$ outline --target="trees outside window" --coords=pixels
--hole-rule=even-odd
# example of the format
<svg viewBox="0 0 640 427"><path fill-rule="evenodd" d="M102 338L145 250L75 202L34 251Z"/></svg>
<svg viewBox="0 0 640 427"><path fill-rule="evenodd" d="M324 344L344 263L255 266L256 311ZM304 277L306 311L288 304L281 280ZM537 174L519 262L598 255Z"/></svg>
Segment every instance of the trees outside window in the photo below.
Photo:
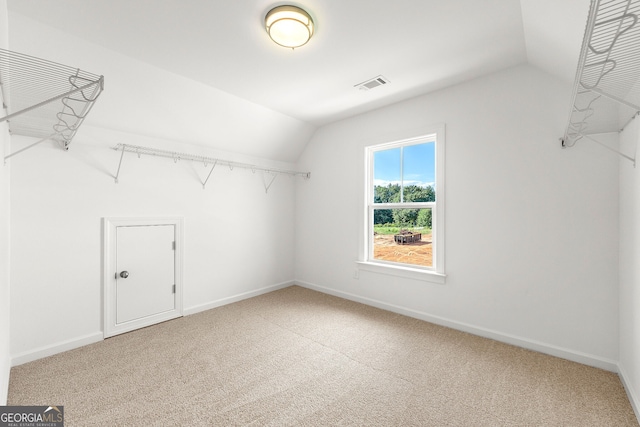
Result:
<svg viewBox="0 0 640 427"><path fill-rule="evenodd" d="M367 147L368 164L367 179L367 212L368 230L366 238L367 261L437 271L443 267L442 259L438 265L438 258L442 256L442 251L438 251L437 245L444 243L439 240L442 226L438 221L442 214L440 207L443 185L440 181L444 175L438 162L444 156L438 156L438 151L443 149L444 137L443 132L437 133L414 139Z"/></svg>

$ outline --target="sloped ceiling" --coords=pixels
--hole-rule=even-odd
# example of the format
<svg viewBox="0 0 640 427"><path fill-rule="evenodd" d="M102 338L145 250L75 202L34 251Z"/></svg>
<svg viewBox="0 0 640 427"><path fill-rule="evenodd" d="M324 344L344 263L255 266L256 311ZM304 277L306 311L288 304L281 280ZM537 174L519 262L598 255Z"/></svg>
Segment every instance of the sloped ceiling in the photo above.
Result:
<svg viewBox="0 0 640 427"><path fill-rule="evenodd" d="M22 46L30 50L41 44L39 31L25 31L34 22L173 75L214 91L217 97L231 96L277 115L284 122L293 120L278 130L281 143L291 138L299 141L274 150L254 153L284 160L295 160L316 127L373 109L527 62L570 82L575 72L589 4L588 0L399 0L392 2L377 0L308 0L288 2L308 10L316 22L316 34L306 46L293 50L278 47L267 36L263 27L264 16L273 7L284 3L268 0L7 0L10 17L10 46ZM378 75L384 75L391 83L369 91L358 91L353 85ZM46 59L57 60L54 47ZM105 74L108 92L110 76ZM252 126L239 120L238 126ZM191 137L201 140L205 134Z"/></svg>
<svg viewBox="0 0 640 427"><path fill-rule="evenodd" d="M526 50L528 62L561 79L570 83L574 81L581 47L587 22L590 1L586 0L520 0L522 11Z"/></svg>

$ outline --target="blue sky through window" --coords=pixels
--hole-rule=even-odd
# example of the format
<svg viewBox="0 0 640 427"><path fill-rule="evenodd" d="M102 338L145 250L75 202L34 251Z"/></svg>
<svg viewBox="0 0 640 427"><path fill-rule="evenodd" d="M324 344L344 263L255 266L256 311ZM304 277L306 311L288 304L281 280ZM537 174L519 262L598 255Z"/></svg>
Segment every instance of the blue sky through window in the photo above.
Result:
<svg viewBox="0 0 640 427"><path fill-rule="evenodd" d="M386 186L389 184L399 184L403 182L404 186L411 185L417 185L423 187L435 184L435 142L428 142L426 143L412 145L374 152L374 185ZM401 150L404 154L404 165L401 165Z"/></svg>

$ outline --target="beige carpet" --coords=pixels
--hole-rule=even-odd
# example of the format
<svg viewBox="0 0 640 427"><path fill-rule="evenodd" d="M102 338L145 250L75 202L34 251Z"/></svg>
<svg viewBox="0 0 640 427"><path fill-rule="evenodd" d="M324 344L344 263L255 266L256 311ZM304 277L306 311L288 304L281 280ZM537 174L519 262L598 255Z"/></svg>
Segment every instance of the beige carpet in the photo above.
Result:
<svg viewBox="0 0 640 427"><path fill-rule="evenodd" d="M99 343L12 368L9 393L9 405L64 405L66 426L226 426L231 425L376 426L639 426L617 374L518 348L294 286L279 291L105 340Z"/></svg>

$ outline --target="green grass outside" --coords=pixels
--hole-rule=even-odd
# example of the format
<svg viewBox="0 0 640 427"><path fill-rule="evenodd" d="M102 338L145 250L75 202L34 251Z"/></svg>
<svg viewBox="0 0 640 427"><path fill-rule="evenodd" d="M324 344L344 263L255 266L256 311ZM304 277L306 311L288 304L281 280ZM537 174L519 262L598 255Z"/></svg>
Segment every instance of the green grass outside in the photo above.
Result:
<svg viewBox="0 0 640 427"><path fill-rule="evenodd" d="M431 234L431 229L424 227L402 227L391 224L375 224L374 227L374 232L379 235L392 235L397 234L401 229L405 229L426 234Z"/></svg>

